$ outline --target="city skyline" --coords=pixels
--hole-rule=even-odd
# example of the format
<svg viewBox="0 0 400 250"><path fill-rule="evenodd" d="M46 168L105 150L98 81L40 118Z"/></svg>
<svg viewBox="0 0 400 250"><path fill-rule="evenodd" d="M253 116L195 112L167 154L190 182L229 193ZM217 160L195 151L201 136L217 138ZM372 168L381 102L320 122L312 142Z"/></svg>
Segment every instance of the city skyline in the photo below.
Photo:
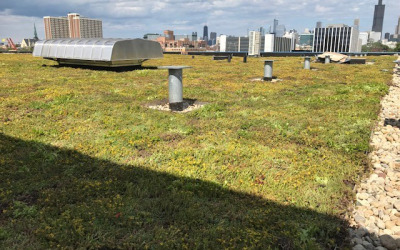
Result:
<svg viewBox="0 0 400 250"><path fill-rule="evenodd" d="M173 1L166 2L158 1L102 1L98 0L66 1L59 1L55 4L47 0L40 1L24 1L16 3L8 1L0 3L0 17L4 20L0 24L0 37L12 37L17 43L24 38L33 38L33 26L35 22L39 38L44 39L44 31L43 16L63 16L69 12L76 12L84 16L103 20L103 29L104 37L125 38L143 37L145 33L158 33L167 29L174 30L176 34L190 34L194 31L201 35L205 23L213 31L219 34L236 35L246 35L248 30L258 30L261 25L267 30L275 18L288 29L297 29L300 33L306 28L314 28L317 21L322 21L323 25L335 23L342 23L351 25L356 18L360 18L360 31L366 31L371 30L373 20L374 10L377 0L363 0L356 3L340 0L330 3L323 1L304 1L300 4L293 0L276 1L261 6L259 1L226 0L214 1L206 1L198 0L189 2ZM400 15L400 2L396 0L383 0L386 7L383 33L390 32L392 35Z"/></svg>

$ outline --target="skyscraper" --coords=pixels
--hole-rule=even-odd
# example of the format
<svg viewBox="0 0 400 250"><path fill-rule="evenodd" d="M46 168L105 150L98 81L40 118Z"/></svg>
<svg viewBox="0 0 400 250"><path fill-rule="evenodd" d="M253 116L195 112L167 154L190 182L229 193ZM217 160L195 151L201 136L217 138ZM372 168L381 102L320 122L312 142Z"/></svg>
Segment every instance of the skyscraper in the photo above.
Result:
<svg viewBox="0 0 400 250"><path fill-rule="evenodd" d="M320 21L318 21L316 25L316 28L322 28L322 22Z"/></svg>
<svg viewBox="0 0 400 250"><path fill-rule="evenodd" d="M197 32L192 32L192 40L190 41L197 41Z"/></svg>
<svg viewBox="0 0 400 250"><path fill-rule="evenodd" d="M375 8L373 22L372 31L377 32L381 32L382 34L383 27L384 15L385 9L385 5L382 4L382 0L379 0L379 1L378 5L375 5Z"/></svg>
<svg viewBox="0 0 400 250"><path fill-rule="evenodd" d="M264 27L260 27L258 31L261 33L261 37L262 36L266 34L266 31Z"/></svg>
<svg viewBox="0 0 400 250"><path fill-rule="evenodd" d="M208 42L208 28L206 24L203 29L203 40L207 42Z"/></svg>
<svg viewBox="0 0 400 250"><path fill-rule="evenodd" d="M361 19L355 19L354 22L353 27L359 30L360 20Z"/></svg>
<svg viewBox="0 0 400 250"><path fill-rule="evenodd" d="M208 44L210 45L214 45L216 44L217 34L216 32L210 32L210 40Z"/></svg>
<svg viewBox="0 0 400 250"><path fill-rule="evenodd" d="M280 24L280 26L279 24L276 28L276 32L275 33L276 37L283 37L284 33L285 35L286 29L285 25Z"/></svg>
<svg viewBox="0 0 400 250"><path fill-rule="evenodd" d="M396 27L395 33L396 35L400 35L400 17L399 17L397 26Z"/></svg>
<svg viewBox="0 0 400 250"><path fill-rule="evenodd" d="M276 34L278 24L278 20L276 19L274 19L273 28L273 29L272 33L275 34Z"/></svg>

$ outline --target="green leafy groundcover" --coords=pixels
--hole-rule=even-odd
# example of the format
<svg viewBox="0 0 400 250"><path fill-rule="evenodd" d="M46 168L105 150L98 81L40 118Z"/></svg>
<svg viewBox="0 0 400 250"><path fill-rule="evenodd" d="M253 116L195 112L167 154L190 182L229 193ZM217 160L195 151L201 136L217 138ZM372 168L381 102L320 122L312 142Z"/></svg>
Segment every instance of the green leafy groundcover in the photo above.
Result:
<svg viewBox="0 0 400 250"><path fill-rule="evenodd" d="M341 218L352 199L351 187L367 169L367 156L370 131L376 120L381 97L387 94L393 57L374 57L375 65L311 64L315 71L302 70L302 58L274 58L274 75L283 81L272 83L252 80L263 76L263 63L261 59L251 57L245 65L240 58L233 58L232 62L213 61L211 57L201 56L166 55L164 59L147 61L143 68L128 70L102 70L74 67L58 67L56 63L24 55L0 55L0 248L166 248L259 248L310 249L344 247L346 224ZM188 65L194 68L184 70L184 97L209 103L202 108L185 114L147 109L146 104L168 97L167 71L154 68L161 65Z"/></svg>

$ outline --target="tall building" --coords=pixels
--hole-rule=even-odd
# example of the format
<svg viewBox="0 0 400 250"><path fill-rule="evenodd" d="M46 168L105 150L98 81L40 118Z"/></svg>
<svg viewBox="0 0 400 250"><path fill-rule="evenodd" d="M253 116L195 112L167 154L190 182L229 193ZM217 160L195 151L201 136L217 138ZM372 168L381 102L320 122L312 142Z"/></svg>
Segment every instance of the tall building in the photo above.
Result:
<svg viewBox="0 0 400 250"><path fill-rule="evenodd" d="M379 1L378 5L375 5L375 8L373 22L372 31L377 32L381 32L382 35L384 17L385 7L386 6L382 4L382 0L379 0Z"/></svg>
<svg viewBox="0 0 400 250"><path fill-rule="evenodd" d="M279 21L276 19L274 19L272 34L275 34L276 37L283 37L283 35L284 35L286 31L286 27L283 25L279 25Z"/></svg>
<svg viewBox="0 0 400 250"><path fill-rule="evenodd" d="M102 21L97 19L93 19L82 17L77 13L69 13L67 17L54 17L46 16L44 17L45 33L45 39L68 38L103 38Z"/></svg>
<svg viewBox="0 0 400 250"><path fill-rule="evenodd" d="M249 43L248 54L251 55L260 55L261 39L261 33L256 31L250 31L249 36Z"/></svg>
<svg viewBox="0 0 400 250"><path fill-rule="evenodd" d="M208 44L211 46L216 44L217 37L217 33L215 32L210 32L210 39Z"/></svg>
<svg viewBox="0 0 400 250"><path fill-rule="evenodd" d="M360 32L359 34L359 38L361 41L361 45L366 45L368 42L369 36L369 32Z"/></svg>
<svg viewBox="0 0 400 250"><path fill-rule="evenodd" d="M206 24L203 28L203 40L207 42L208 42L208 37L209 39L208 34L208 27Z"/></svg>
<svg viewBox="0 0 400 250"><path fill-rule="evenodd" d="M372 31L368 32L369 36L368 38L368 42L377 42L381 40L382 34L381 32L377 32Z"/></svg>
<svg viewBox="0 0 400 250"><path fill-rule="evenodd" d="M399 16L398 23L396 26L395 33L393 34L398 35L400 35L400 18Z"/></svg>
<svg viewBox="0 0 400 250"><path fill-rule="evenodd" d="M45 39L69 38L70 38L69 27L69 23L67 18L65 17L54 17L46 16L44 17L45 35Z"/></svg>
<svg viewBox="0 0 400 250"><path fill-rule="evenodd" d="M337 52L339 53L344 52L361 52L361 41L359 38L359 31L353 27L348 26L343 24L337 25L330 25L324 28L315 28L314 35L313 48L313 52Z"/></svg>
<svg viewBox="0 0 400 250"><path fill-rule="evenodd" d="M353 27L359 30L360 23L360 19L355 19L354 22Z"/></svg>
<svg viewBox="0 0 400 250"><path fill-rule="evenodd" d="M286 28L285 25L284 25L280 24L282 25L277 25L275 34L277 38L278 37L283 37L286 32Z"/></svg>
<svg viewBox="0 0 400 250"><path fill-rule="evenodd" d="M319 20L316 24L316 28L322 28L322 22L320 21Z"/></svg>
<svg viewBox="0 0 400 250"><path fill-rule="evenodd" d="M266 31L264 27L260 27L258 31L260 32L262 36L266 34Z"/></svg>
<svg viewBox="0 0 400 250"><path fill-rule="evenodd" d="M74 18L78 18L81 16L77 13L69 13L67 16L68 21L69 25L69 30L70 38L79 38L79 31L78 33L79 27L79 23L78 25L79 20Z"/></svg>
<svg viewBox="0 0 400 250"><path fill-rule="evenodd" d="M163 32L167 40L175 40L174 35L174 31L170 30L164 30L164 32Z"/></svg>
<svg viewBox="0 0 400 250"><path fill-rule="evenodd" d="M384 39L389 40L390 38L390 32L389 34L388 32L384 34Z"/></svg>
<svg viewBox="0 0 400 250"><path fill-rule="evenodd" d="M191 41L197 41L197 32L192 32L192 37Z"/></svg>
<svg viewBox="0 0 400 250"><path fill-rule="evenodd" d="M276 19L274 19L273 28L273 29L272 33L275 34L276 34L277 30L278 22L280 22Z"/></svg>

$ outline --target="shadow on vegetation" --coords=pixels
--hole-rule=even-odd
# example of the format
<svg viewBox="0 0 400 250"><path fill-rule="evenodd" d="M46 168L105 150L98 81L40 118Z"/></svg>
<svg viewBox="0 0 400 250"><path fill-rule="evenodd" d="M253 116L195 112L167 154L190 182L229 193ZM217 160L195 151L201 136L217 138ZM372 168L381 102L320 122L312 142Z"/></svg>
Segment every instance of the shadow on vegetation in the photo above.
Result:
<svg viewBox="0 0 400 250"><path fill-rule="evenodd" d="M42 67L63 68L61 67L74 68L85 69L97 71L101 71L118 72L125 72L137 70L157 70L158 68L159 67L153 66L133 66L113 67L106 67L98 66L78 65L71 65L65 64L51 65L47 65L43 64Z"/></svg>
<svg viewBox="0 0 400 250"><path fill-rule="evenodd" d="M151 102L147 103L144 105L145 107L161 105L161 106L165 105L169 103L169 99L163 98L165 99L153 100ZM196 99L187 98L183 98L183 102L190 106L195 105L205 105L209 103L207 102L203 102Z"/></svg>
<svg viewBox="0 0 400 250"><path fill-rule="evenodd" d="M120 164L87 156L76 151L63 149L32 141L26 141L8 136L0 133L0 212L0 245L2 249L12 247L46 248L51 247L88 248L153 248L178 249L182 248L199 249L241 248L248 247L258 249L278 248L289 249L342 248L345 244L346 233L344 229L347 225L344 221L332 216L305 209L282 205L250 194L233 191L212 182L173 175L148 169L144 167Z"/></svg>
<svg viewBox="0 0 400 250"><path fill-rule="evenodd" d="M384 122L384 126L386 126L391 125L389 126L400 128L400 120L392 119L385 118Z"/></svg>

